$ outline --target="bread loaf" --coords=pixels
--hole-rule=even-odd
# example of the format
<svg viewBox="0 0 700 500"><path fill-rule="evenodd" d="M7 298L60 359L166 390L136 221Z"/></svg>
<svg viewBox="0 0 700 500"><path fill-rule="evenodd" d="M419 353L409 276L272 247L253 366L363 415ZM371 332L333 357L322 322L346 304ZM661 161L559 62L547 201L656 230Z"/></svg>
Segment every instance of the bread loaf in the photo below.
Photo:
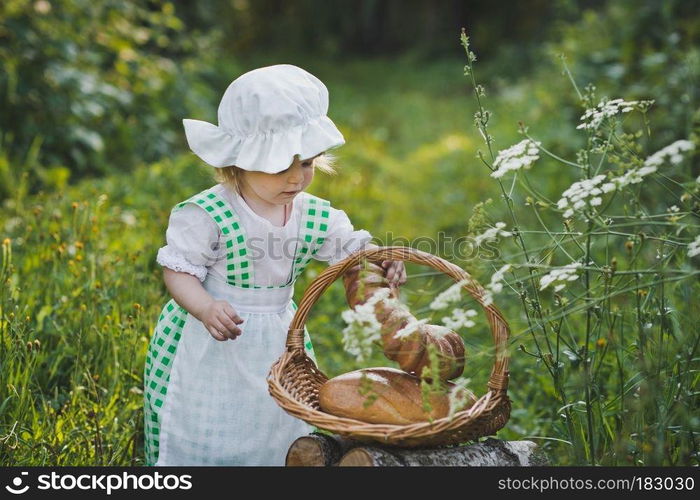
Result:
<svg viewBox="0 0 700 500"><path fill-rule="evenodd" d="M322 410L336 416L356 419L364 422L376 424L391 424L402 425L421 422L446 417L449 413L449 399L447 393L455 384L445 382L445 393L431 392L427 398L431 408L430 412L424 411L420 379L397 369L386 367L362 369L346 373L326 381L319 389L319 403ZM466 397L470 400L466 407L473 405L476 399L472 393L468 392ZM366 378L363 382L363 374Z"/></svg>
<svg viewBox="0 0 700 500"><path fill-rule="evenodd" d="M415 322L416 318L404 307L399 307L387 301L378 301L375 306L375 316L382 326L381 333L384 353L387 358L397 362L402 370L420 377L425 367L430 365L428 346L432 345L436 348L439 364L438 372L441 380L449 380L460 376L464 370L465 350L463 341L457 333L443 326L424 324L420 325L414 333L404 338L396 338L395 334L411 322ZM350 268L343 276L347 302L351 308L364 303L382 288L389 288L388 283L384 276L384 269L373 263L367 262L364 268L360 264ZM390 298L398 299L398 289L392 289Z"/></svg>

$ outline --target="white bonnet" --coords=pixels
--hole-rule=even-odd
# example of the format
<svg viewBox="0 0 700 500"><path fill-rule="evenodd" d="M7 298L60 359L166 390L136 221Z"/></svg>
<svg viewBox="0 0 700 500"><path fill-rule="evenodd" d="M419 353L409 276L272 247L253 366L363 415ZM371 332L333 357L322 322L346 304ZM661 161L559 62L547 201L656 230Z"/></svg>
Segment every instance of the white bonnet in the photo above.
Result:
<svg viewBox="0 0 700 500"><path fill-rule="evenodd" d="M299 67L287 64L280 64L256 69L242 75L232 82L224 93L218 109L218 126L204 121L188 119L183 120L187 141L192 151L208 164L219 168L234 165L246 170L276 173L287 169L292 163L296 154L302 159L310 158L327 150L344 144L344 138L331 120L326 116L329 102L327 88L319 79Z"/></svg>

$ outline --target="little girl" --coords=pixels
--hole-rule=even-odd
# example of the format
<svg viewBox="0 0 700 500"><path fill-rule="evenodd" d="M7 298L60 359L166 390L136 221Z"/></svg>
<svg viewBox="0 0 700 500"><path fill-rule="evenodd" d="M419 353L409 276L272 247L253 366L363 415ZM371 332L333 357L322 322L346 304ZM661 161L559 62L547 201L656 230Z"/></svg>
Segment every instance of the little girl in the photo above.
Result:
<svg viewBox="0 0 700 500"><path fill-rule="evenodd" d="M362 248L373 248L367 230L355 231L345 212L331 207L328 201L304 192L313 179L315 167L332 173L325 151L344 144L344 138L327 115L328 93L324 83L302 69L291 65L278 65L252 70L230 83L218 108L218 126L196 120L183 120L189 147L204 161L217 169L217 184L173 206L166 234L167 245L159 249L157 262L164 267L164 282L172 297L163 307L149 346L144 373L146 462L150 465L283 465L289 445L298 437L309 433L314 428L283 411L268 393L266 376L285 348L286 333L297 306L292 299L295 281L312 258L334 264ZM405 269L401 261L383 261L388 281L394 285L406 283ZM305 330L305 352L315 361L310 338Z"/></svg>

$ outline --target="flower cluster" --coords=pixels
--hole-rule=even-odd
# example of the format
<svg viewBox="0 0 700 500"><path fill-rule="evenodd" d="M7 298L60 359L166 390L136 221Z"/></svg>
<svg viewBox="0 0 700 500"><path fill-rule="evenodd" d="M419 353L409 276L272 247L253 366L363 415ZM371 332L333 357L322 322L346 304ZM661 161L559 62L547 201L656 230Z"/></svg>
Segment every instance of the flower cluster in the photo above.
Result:
<svg viewBox="0 0 700 500"><path fill-rule="evenodd" d="M602 203L602 199L599 195L615 190L616 184L612 182L602 183L607 178L603 173L590 179L585 179L574 183L563 193L561 199L557 202L557 207L562 210L565 210L563 216L566 218L571 217L575 211L579 210L587 205L593 206L597 206Z"/></svg>
<svg viewBox="0 0 700 500"><path fill-rule="evenodd" d="M469 318L476 316L477 312L472 309L467 310L456 308L452 312L452 316L446 316L442 318L443 324L448 328L452 330L457 330L463 327L469 328L474 326L475 322Z"/></svg>
<svg viewBox="0 0 700 500"><path fill-rule="evenodd" d="M348 325L343 331L343 337L344 349L349 353L356 357L358 362L364 362L370 355L372 350L373 344L381 339L381 325L378 321L375 314L375 304L380 301L399 302L394 299L389 299L390 290L387 288L381 288L374 293L365 303L357 305L354 310L346 310L342 312L341 317Z"/></svg>
<svg viewBox="0 0 700 500"><path fill-rule="evenodd" d="M699 255L700 255L700 236L699 234L688 246L688 255L689 257L693 257Z"/></svg>
<svg viewBox="0 0 700 500"><path fill-rule="evenodd" d="M493 166L495 169L490 175L495 178L500 178L508 172L518 170L522 168L530 168L533 163L539 158L539 147L541 143L537 141L533 141L529 139L525 139L517 144L505 150L500 151L494 161Z"/></svg>
<svg viewBox="0 0 700 500"><path fill-rule="evenodd" d="M540 279L540 290L543 290L551 284L555 282L565 282L557 284L554 288L555 292L564 289L566 281L574 281L578 279L578 268L582 266L580 262L575 262L562 267L554 269Z"/></svg>
<svg viewBox="0 0 700 500"><path fill-rule="evenodd" d="M505 273L511 268L511 264L506 264L494 273L491 278L490 283L485 286L484 302L484 306L488 306L493 303L493 295L502 291L503 284L502 283Z"/></svg>
<svg viewBox="0 0 700 500"><path fill-rule="evenodd" d="M673 164L679 164L683 159L682 153L692 151L695 146L691 141L685 140L678 140L663 148L650 156L645 160L644 165L650 167L652 166L657 167L662 166L666 160Z"/></svg>
<svg viewBox="0 0 700 500"><path fill-rule="evenodd" d="M463 279L451 286L436 297L430 304L430 308L434 310L441 310L447 308L450 303L459 301L461 297L461 291L464 285L471 282L467 279ZM476 324L469 318L477 315L475 310L465 310L460 308L456 308L451 311L451 316L446 316L442 318L443 323L448 328L454 330L464 327L471 327Z"/></svg>
<svg viewBox="0 0 700 500"><path fill-rule="evenodd" d="M438 310L447 308L451 302L456 302L460 300L461 295L461 291L464 285L468 284L470 281L467 279L463 279L451 286L436 297L431 303L429 307L433 310Z"/></svg>
<svg viewBox="0 0 700 500"><path fill-rule="evenodd" d="M470 398L473 394L467 387L471 381L471 379L460 377L452 381L453 385L448 394L448 401L449 405L448 418L452 418L454 414L462 409L470 402Z"/></svg>
<svg viewBox="0 0 700 500"><path fill-rule="evenodd" d="M612 99L614 100L602 101L594 108L587 109L580 119L581 123L577 127L577 129L590 129L594 130L598 128L605 119L621 113L626 113L650 105L654 101L625 101L622 99Z"/></svg>
<svg viewBox="0 0 700 500"><path fill-rule="evenodd" d="M397 331L394 335L394 338L401 339L405 338L409 336L417 330L419 326L428 322L428 319L416 320L418 319L413 318L402 328Z"/></svg>
<svg viewBox="0 0 700 500"><path fill-rule="evenodd" d="M615 184L618 189L628 185L642 182L644 177L654 172L667 161L676 164L680 163L683 159L682 153L694 150L694 144L686 140L678 140L653 154L646 159L641 167L630 169L622 175L611 179L611 182Z"/></svg>
<svg viewBox="0 0 700 500"><path fill-rule="evenodd" d="M629 170L622 175L611 180L617 188L622 188L628 185L643 182L644 177L652 173L656 172L657 168L656 166L645 166L647 165L637 168L633 168Z"/></svg>
<svg viewBox="0 0 700 500"><path fill-rule="evenodd" d="M496 240L498 236L507 237L512 236L511 232L506 231L502 230L507 226L504 222L497 222L494 227L488 229L483 233L474 237L475 244L479 246L486 241L491 241Z"/></svg>

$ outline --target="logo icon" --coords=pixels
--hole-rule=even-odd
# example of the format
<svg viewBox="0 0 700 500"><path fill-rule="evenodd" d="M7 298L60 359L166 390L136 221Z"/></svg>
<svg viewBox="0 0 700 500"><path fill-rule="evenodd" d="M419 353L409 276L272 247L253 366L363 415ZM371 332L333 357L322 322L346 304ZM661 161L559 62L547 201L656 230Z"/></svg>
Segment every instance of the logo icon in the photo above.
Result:
<svg viewBox="0 0 700 500"><path fill-rule="evenodd" d="M23 482L22 477L15 477L12 481L13 486L18 489L15 489L9 485L5 487L7 491L13 494L23 494L29 489L29 485L26 485L22 488L20 488ZM27 476L29 472L21 472L21 476Z"/></svg>

